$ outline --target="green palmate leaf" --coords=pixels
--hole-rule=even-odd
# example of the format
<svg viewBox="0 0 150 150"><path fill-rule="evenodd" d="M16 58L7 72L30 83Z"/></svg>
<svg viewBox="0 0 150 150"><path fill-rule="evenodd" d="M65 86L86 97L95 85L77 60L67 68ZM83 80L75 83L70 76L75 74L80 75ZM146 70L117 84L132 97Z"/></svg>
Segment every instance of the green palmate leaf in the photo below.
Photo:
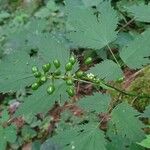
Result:
<svg viewBox="0 0 150 150"><path fill-rule="evenodd" d="M150 148L150 135L147 135L146 138L147 139L145 139L141 142L138 144L146 148Z"/></svg>
<svg viewBox="0 0 150 150"><path fill-rule="evenodd" d="M135 20L143 22L150 22L150 14L149 16L150 12L150 3L147 5L143 4L145 3L141 3L138 5L134 5L127 7L124 8L128 11L126 12L128 12L132 14L134 16Z"/></svg>
<svg viewBox="0 0 150 150"><path fill-rule="evenodd" d="M108 81L111 80L116 80L123 76L123 73L119 66L111 60L104 60L102 63L98 64L91 68L90 69L88 72L89 73L91 73L98 76L98 77L103 78Z"/></svg>
<svg viewBox="0 0 150 150"><path fill-rule="evenodd" d="M35 66L41 67L42 64L46 62L52 62L56 57L61 63L61 64L62 69L65 65L68 60L69 56L69 52L65 47L63 43L56 38L46 34L36 34L38 35L33 35L29 38L28 39L30 42L29 41L28 45L31 49L33 48L38 49L38 54L34 57L30 57L27 51L18 51L14 53L13 52L9 55L7 55L0 60L0 71L1 69L0 76L0 91L2 92L13 91L18 90L25 87L26 86L31 84L34 80L33 75L31 71L32 66L37 65Z"/></svg>
<svg viewBox="0 0 150 150"><path fill-rule="evenodd" d="M142 112L142 117L150 118L150 106L147 106L144 112L143 114Z"/></svg>
<svg viewBox="0 0 150 150"><path fill-rule="evenodd" d="M78 103L78 105L82 108L87 111L96 111L98 113L102 112L106 112L107 110L111 99L109 95L97 93L92 96L89 96L81 99Z"/></svg>
<svg viewBox="0 0 150 150"><path fill-rule="evenodd" d="M38 55L39 59L41 59L45 62L52 62L56 59L60 61L60 69L62 73L65 73L65 69L64 69L66 64L69 60L70 52L66 44L65 43L64 39L62 39L62 37L58 35L54 35L47 33L39 33L31 35L28 39L29 41L29 47L34 49L38 49ZM72 70L73 74L79 67L78 68L78 63L76 63L73 68ZM53 68L52 69L53 71Z"/></svg>
<svg viewBox="0 0 150 150"><path fill-rule="evenodd" d="M16 131L14 127L12 126L11 126L4 128L1 126L0 127L0 149L2 150L6 150L7 143L9 142L10 143L14 143L17 137L16 135Z"/></svg>
<svg viewBox="0 0 150 150"><path fill-rule="evenodd" d="M32 36L30 36L28 40L29 40L29 44L31 48L38 49L38 53L39 57L42 57L40 58L45 60L43 61L50 62L48 61L52 62L54 59L58 59L60 61L61 65L61 66L63 69L65 65L68 61L68 60L70 53L68 49L66 48L64 43L62 39L60 37L60 39L55 36L50 35L52 34L46 33L41 33L37 34L33 34Z"/></svg>
<svg viewBox="0 0 150 150"><path fill-rule="evenodd" d="M142 68L142 66L150 63L150 58L149 60L150 52L150 48L149 50L150 44L150 29L148 29L139 36L138 36L125 47L124 47L120 53L120 56L125 63L127 65L131 68L135 69L138 68Z"/></svg>
<svg viewBox="0 0 150 150"><path fill-rule="evenodd" d="M145 150L143 148L135 143L130 143L130 140L129 142L128 138L117 135L113 135L111 138L111 142L110 140L107 144L107 150Z"/></svg>
<svg viewBox="0 0 150 150"><path fill-rule="evenodd" d="M118 32L118 36L115 42L115 44L116 44L121 48L125 46L131 41L134 39L132 35L129 33L124 32L120 32L119 34Z"/></svg>
<svg viewBox="0 0 150 150"><path fill-rule="evenodd" d="M57 135L53 137L53 140L62 147L63 150L68 150L72 149L77 150L97 150L101 149L102 150L106 150L106 143L103 132L100 129L99 131L99 126L98 124L90 123L77 128L75 126L74 128L63 131Z"/></svg>
<svg viewBox="0 0 150 150"><path fill-rule="evenodd" d="M112 7L111 8L110 2L102 2L99 8L100 12L98 19L96 16L92 10L92 9L84 7L74 7L70 12L69 10L68 19L68 23L72 26L73 30L69 33L67 35L68 38L80 47L86 47L90 48L99 49L106 46L107 45L111 42L115 40L117 32L115 32L115 30L117 26L118 20L116 14L116 13Z"/></svg>
<svg viewBox="0 0 150 150"><path fill-rule="evenodd" d="M122 137L126 137L130 142L137 142L141 141L142 138L143 140L144 134L142 130L142 129L144 126L138 119L136 116L140 114L135 110L128 104L125 102L124 102L120 104L112 111L112 118L109 125L110 126L108 132L108 134L111 138L113 134L114 135L118 135Z"/></svg>
<svg viewBox="0 0 150 150"><path fill-rule="evenodd" d="M6 36L8 36L8 39L5 45L6 48L4 49L10 49L14 51L18 50L31 51L29 50L33 47L28 46L28 42L30 42L30 38L31 40L33 36L35 37L42 33L46 28L48 26L46 21L44 20L46 19L31 19L27 24L23 25L22 26L17 28L15 26L13 29L8 26L8 27L5 32Z"/></svg>
<svg viewBox="0 0 150 150"><path fill-rule="evenodd" d="M28 54L22 51L23 52L17 52L10 55L8 55L4 56L0 62L0 71L1 69L0 76L0 91L2 92L13 91L18 90L26 86L31 84L32 83L34 79L31 70L31 68L33 64L36 64L36 61L30 58Z"/></svg>
<svg viewBox="0 0 150 150"><path fill-rule="evenodd" d="M50 96L47 92L47 88L49 87L50 83L46 83L36 91L32 93L34 94L26 98L24 103L20 106L15 115L16 116L20 116L20 115L24 116L28 116L30 114L44 113L44 114L48 112L48 110L50 110L53 105L54 105L55 101L60 101L62 105L68 98L68 96L66 92L67 85L62 81L59 81L55 82L55 90L53 94L51 95Z"/></svg>

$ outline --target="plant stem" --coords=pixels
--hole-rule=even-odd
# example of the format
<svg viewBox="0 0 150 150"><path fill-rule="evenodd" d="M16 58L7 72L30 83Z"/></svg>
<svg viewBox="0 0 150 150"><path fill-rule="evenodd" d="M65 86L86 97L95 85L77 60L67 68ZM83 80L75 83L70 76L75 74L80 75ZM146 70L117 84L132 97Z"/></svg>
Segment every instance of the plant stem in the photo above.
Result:
<svg viewBox="0 0 150 150"><path fill-rule="evenodd" d="M75 81L77 81L85 83L91 84L102 87L103 88L102 84L111 89L120 92L118 93L123 93L121 94L125 95L138 98L150 98L150 95L144 95L140 94L140 95L127 92L123 90L117 88L109 84L104 82L105 81L101 81L98 83L94 83L96 82L88 81L83 79L79 79L74 77L72 79ZM68 77L66 76L57 76L57 79L62 79L64 80Z"/></svg>
<svg viewBox="0 0 150 150"><path fill-rule="evenodd" d="M108 87L123 94L128 96L142 98L150 98L150 96L148 95L139 95L127 92L119 89L111 85L104 82L102 82L102 84L103 84ZM98 84L93 82L79 79L73 78L73 80L82 82L87 83L88 83L101 86L101 83L99 83Z"/></svg>

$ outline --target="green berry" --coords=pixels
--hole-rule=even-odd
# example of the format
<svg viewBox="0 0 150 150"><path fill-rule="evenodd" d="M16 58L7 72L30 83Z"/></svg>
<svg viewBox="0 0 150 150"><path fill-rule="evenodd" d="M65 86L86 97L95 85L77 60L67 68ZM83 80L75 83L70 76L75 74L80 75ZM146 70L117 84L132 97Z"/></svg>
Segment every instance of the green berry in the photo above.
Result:
<svg viewBox="0 0 150 150"><path fill-rule="evenodd" d="M53 62L54 66L57 68L61 67L59 66L61 65L59 60L57 59L56 58Z"/></svg>
<svg viewBox="0 0 150 150"><path fill-rule="evenodd" d="M84 74L84 72L80 70L76 72L76 76L77 78L81 78Z"/></svg>
<svg viewBox="0 0 150 150"><path fill-rule="evenodd" d="M39 78L41 76L41 72L38 71L33 74L36 78Z"/></svg>
<svg viewBox="0 0 150 150"><path fill-rule="evenodd" d="M33 65L32 70L33 73L38 72L38 69L35 65L34 67Z"/></svg>
<svg viewBox="0 0 150 150"><path fill-rule="evenodd" d="M49 63L45 64L42 66L42 68L44 72L48 72L50 70L51 66L51 64Z"/></svg>
<svg viewBox="0 0 150 150"><path fill-rule="evenodd" d="M72 63L70 62L68 62L65 66L66 71L71 71L73 66L72 67Z"/></svg>
<svg viewBox="0 0 150 150"><path fill-rule="evenodd" d="M85 65L88 65L92 63L92 57L90 57L86 58L86 60L84 62Z"/></svg>
<svg viewBox="0 0 150 150"><path fill-rule="evenodd" d="M69 61L73 66L75 64L76 60L76 59L72 54L69 60Z"/></svg>
<svg viewBox="0 0 150 150"><path fill-rule="evenodd" d="M40 87L42 84L41 79L39 77L36 82L36 84L37 82Z"/></svg>
<svg viewBox="0 0 150 150"><path fill-rule="evenodd" d="M117 80L119 83L123 82L124 78L125 77L122 77Z"/></svg>
<svg viewBox="0 0 150 150"><path fill-rule="evenodd" d="M100 83L100 79L95 79L95 83L98 84Z"/></svg>
<svg viewBox="0 0 150 150"><path fill-rule="evenodd" d="M50 85L47 90L47 93L51 95L55 90L55 89L54 85Z"/></svg>
<svg viewBox="0 0 150 150"><path fill-rule="evenodd" d="M54 75L58 76L61 75L61 71L59 69L55 71L54 74Z"/></svg>
<svg viewBox="0 0 150 150"><path fill-rule="evenodd" d="M73 80L71 79L67 79L66 82L67 85L73 85Z"/></svg>
<svg viewBox="0 0 150 150"><path fill-rule="evenodd" d="M39 86L39 84L37 83L33 83L31 87L33 91L34 90L37 90Z"/></svg>
<svg viewBox="0 0 150 150"><path fill-rule="evenodd" d="M66 91L70 97L73 97L75 94L74 88L72 87L68 87Z"/></svg>
<svg viewBox="0 0 150 150"><path fill-rule="evenodd" d="M40 79L41 84L42 83L45 83L47 81L47 77L46 76L42 76Z"/></svg>

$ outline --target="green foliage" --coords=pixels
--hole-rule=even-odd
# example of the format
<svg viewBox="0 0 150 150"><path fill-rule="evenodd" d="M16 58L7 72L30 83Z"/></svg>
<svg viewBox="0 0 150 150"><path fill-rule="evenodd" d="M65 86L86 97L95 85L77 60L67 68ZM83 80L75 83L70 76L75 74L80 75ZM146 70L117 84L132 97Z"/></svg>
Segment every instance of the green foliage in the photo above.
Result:
<svg viewBox="0 0 150 150"><path fill-rule="evenodd" d="M141 115L146 118L150 118L150 106L147 106L143 114Z"/></svg>
<svg viewBox="0 0 150 150"><path fill-rule="evenodd" d="M50 147L56 150L61 150L61 148L50 139L47 140L41 145L40 150L49 150Z"/></svg>
<svg viewBox="0 0 150 150"><path fill-rule="evenodd" d="M103 94L94 94L93 96L89 96L81 99L77 104L82 108L87 111L94 111L98 113L101 112L106 112L108 108L110 102L110 98L109 95ZM94 104L93 102L94 100Z"/></svg>
<svg viewBox="0 0 150 150"><path fill-rule="evenodd" d="M1 71L0 82L0 91L6 93L4 92L14 91L18 90L26 86L31 84L33 80L34 79L32 74L31 73L31 68L34 63L36 63L36 61L30 58L28 54L22 51L23 52L12 53L14 54L4 56L1 61L0 63L0 67L2 72Z"/></svg>
<svg viewBox="0 0 150 150"><path fill-rule="evenodd" d="M28 126L24 126L21 132L21 134L23 138L24 141L27 141L35 137L37 133L35 132L37 131L35 131Z"/></svg>
<svg viewBox="0 0 150 150"><path fill-rule="evenodd" d="M45 7L42 7L39 11L35 13L35 16L39 18L43 18L50 17L51 13L57 11L59 9L55 2L54 1L54 0L50 1L48 1Z"/></svg>
<svg viewBox="0 0 150 150"><path fill-rule="evenodd" d="M82 0L82 2L83 2L85 6L89 7L90 6L96 6L102 2L104 0Z"/></svg>
<svg viewBox="0 0 150 150"><path fill-rule="evenodd" d="M114 135L116 134L124 138L125 136L131 143L133 142L137 142L144 138L144 133L141 129L145 126L135 117L139 115L139 113L126 103L125 102L120 104L112 111L111 116L112 114L112 118L109 125L112 126L109 128L108 135L110 135L110 136L114 134Z"/></svg>
<svg viewBox="0 0 150 150"><path fill-rule="evenodd" d="M55 83L57 87L53 95L50 95L46 92L49 85L49 83L47 83L42 86L36 91L35 91L33 95L26 98L24 103L23 103L21 107L20 106L17 112L16 111L16 116L21 115L25 116L29 114L35 114L43 112L41 113L47 113L50 108L55 104L55 101L60 101L62 105L68 98L68 96L66 92L66 84L64 82L60 82L60 81Z"/></svg>
<svg viewBox="0 0 150 150"><path fill-rule="evenodd" d="M146 23L150 22L150 15L149 17L150 11L150 4L146 5L143 3L138 4L140 5L132 5L124 9L128 10L126 11L132 14L134 16L135 20L142 22L148 22Z"/></svg>
<svg viewBox="0 0 150 150"><path fill-rule="evenodd" d="M14 127L15 126L9 126L5 128L4 129L1 125L0 128L0 140L1 138L0 143L0 148L1 150L5 150L8 142L10 143L14 143L17 137L16 135L16 131Z"/></svg>
<svg viewBox="0 0 150 150"><path fill-rule="evenodd" d="M5 19L9 18L10 16L11 15L7 12L1 12L0 15L0 22L1 22Z"/></svg>
<svg viewBox="0 0 150 150"><path fill-rule="evenodd" d="M88 72L91 72L96 75L103 79L107 80L105 81L116 80L123 76L123 75L122 71L118 65L111 60L106 60L102 62L99 64L98 64L91 68L90 69Z"/></svg>
<svg viewBox="0 0 150 150"><path fill-rule="evenodd" d="M144 147L149 148L150 137L144 133L149 125L150 108L149 103L149 86L141 92L137 90L145 85L138 84L134 91L129 91L123 84L131 88L130 79L139 80L137 77L144 67L150 63L150 28L149 24L150 2L142 0L134 0L130 1L126 0L65 0L25 1L9 1L3 2L0 0L0 100L0 106L1 110L0 115L0 150L11 149L25 149L26 143L30 142L33 150L47 150L51 148L58 150L68 150L72 149L79 150L143 150ZM148 102L144 112L140 112L132 107L137 101L144 102L145 98ZM148 84L145 78L150 76L145 76L141 78L143 84ZM111 95L112 91L119 93L114 99ZM130 97L132 101L131 105L123 101L129 101L126 97ZM131 75L132 69L142 69ZM117 81L118 87L113 85L114 81ZM17 128L12 125L15 124Z"/></svg>
<svg viewBox="0 0 150 150"><path fill-rule="evenodd" d="M81 150L85 149L90 150L99 150L99 147L101 147L101 150L106 150L106 143L103 132L98 130L98 124L90 123L89 124L82 126L77 127L63 131L57 135L53 137L53 141L54 140L65 150L74 149Z"/></svg>
<svg viewBox="0 0 150 150"><path fill-rule="evenodd" d="M149 135L145 138L147 139L145 139L141 142L138 144L146 148L150 148L150 135Z"/></svg>
<svg viewBox="0 0 150 150"><path fill-rule="evenodd" d="M120 56L127 66L134 69L141 68L142 68L143 65L145 65L149 64L150 61L148 57L150 56L150 52L149 49L150 45L149 41L150 35L150 29L148 29L140 35L138 36L125 47L121 50L120 55Z"/></svg>
<svg viewBox="0 0 150 150"><path fill-rule="evenodd" d="M99 7L100 15L97 17L94 13L92 9L83 7L74 7L68 14L68 25L69 23L72 28L72 32L71 30L70 33L67 34L67 38L68 38L80 47L87 48L100 49L106 46L111 42L115 40L117 36L117 32L115 30L117 26L118 20L115 10L111 7L110 2L103 2ZM111 25L110 23L111 21Z"/></svg>
<svg viewBox="0 0 150 150"><path fill-rule="evenodd" d="M8 112L5 108L2 112L0 120L0 124L4 123L4 122L8 121L9 117L9 116Z"/></svg>

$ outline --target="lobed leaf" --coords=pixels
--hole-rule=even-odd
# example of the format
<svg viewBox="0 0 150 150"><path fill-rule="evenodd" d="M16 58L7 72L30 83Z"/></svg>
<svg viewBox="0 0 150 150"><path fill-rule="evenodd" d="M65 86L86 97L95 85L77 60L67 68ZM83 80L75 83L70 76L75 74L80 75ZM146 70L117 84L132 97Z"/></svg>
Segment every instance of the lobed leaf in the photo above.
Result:
<svg viewBox="0 0 150 150"><path fill-rule="evenodd" d="M90 69L88 72L89 73L91 73L98 76L99 77L106 80L106 81L115 80L116 80L123 76L123 73L119 66L111 60L104 60L104 61L99 64L98 64L91 68Z"/></svg>
<svg viewBox="0 0 150 150"><path fill-rule="evenodd" d="M117 26L118 20L115 10L112 8L110 2L102 2L99 8L100 12L100 14L98 18L94 13L92 9L84 7L74 7L68 14L68 23L72 26L73 30L69 33L67 34L67 38L68 38L80 47L98 49L100 49L108 45L108 44L116 39L117 32L115 30Z"/></svg>
<svg viewBox="0 0 150 150"><path fill-rule="evenodd" d="M139 114L136 110L133 109L130 105L125 102L124 102L120 104L111 112L112 117L111 121L110 121L108 133L111 137L111 135L115 135L117 134L119 136L129 138L127 139L131 142L130 143L134 142L138 142L143 139L144 135L144 131L143 133L142 129L144 126L138 119L136 116L140 115Z"/></svg>
<svg viewBox="0 0 150 150"><path fill-rule="evenodd" d="M141 68L145 65L149 64L150 62L149 55L150 57L150 29L148 29L140 35L138 36L126 46L121 50L120 55L121 58L127 66L133 69Z"/></svg>
<svg viewBox="0 0 150 150"><path fill-rule="evenodd" d="M132 5L124 8L126 9L128 13L132 14L134 16L135 20L143 22L145 22L149 23L150 21L150 3L147 5L143 4L145 3L141 3L138 5Z"/></svg>
<svg viewBox="0 0 150 150"><path fill-rule="evenodd" d="M18 110L16 111L15 116L23 116L23 117L27 116L31 114L43 113L46 114L52 107L55 103L56 101L60 101L61 105L62 104L67 100L68 100L68 96L66 92L67 84L66 86L65 82L63 82L59 81L55 82L55 87L56 89L52 95L50 95L47 93L47 89L50 83L46 83L36 91L32 93L34 94L24 99L24 103L20 106Z"/></svg>
<svg viewBox="0 0 150 150"><path fill-rule="evenodd" d="M82 108L87 111L94 111L98 113L102 112L106 112L108 108L109 104L111 100L110 96L105 94L96 93L95 95L94 93L94 95L82 98L77 104Z"/></svg>
<svg viewBox="0 0 150 150"><path fill-rule="evenodd" d="M68 150L72 149L77 150L97 150L101 149L102 150L106 150L106 141L104 137L104 133L98 128L98 124L90 123L89 124L81 126L82 127L74 127L74 128L63 131L57 135L53 137L53 140L62 147L63 150Z"/></svg>

